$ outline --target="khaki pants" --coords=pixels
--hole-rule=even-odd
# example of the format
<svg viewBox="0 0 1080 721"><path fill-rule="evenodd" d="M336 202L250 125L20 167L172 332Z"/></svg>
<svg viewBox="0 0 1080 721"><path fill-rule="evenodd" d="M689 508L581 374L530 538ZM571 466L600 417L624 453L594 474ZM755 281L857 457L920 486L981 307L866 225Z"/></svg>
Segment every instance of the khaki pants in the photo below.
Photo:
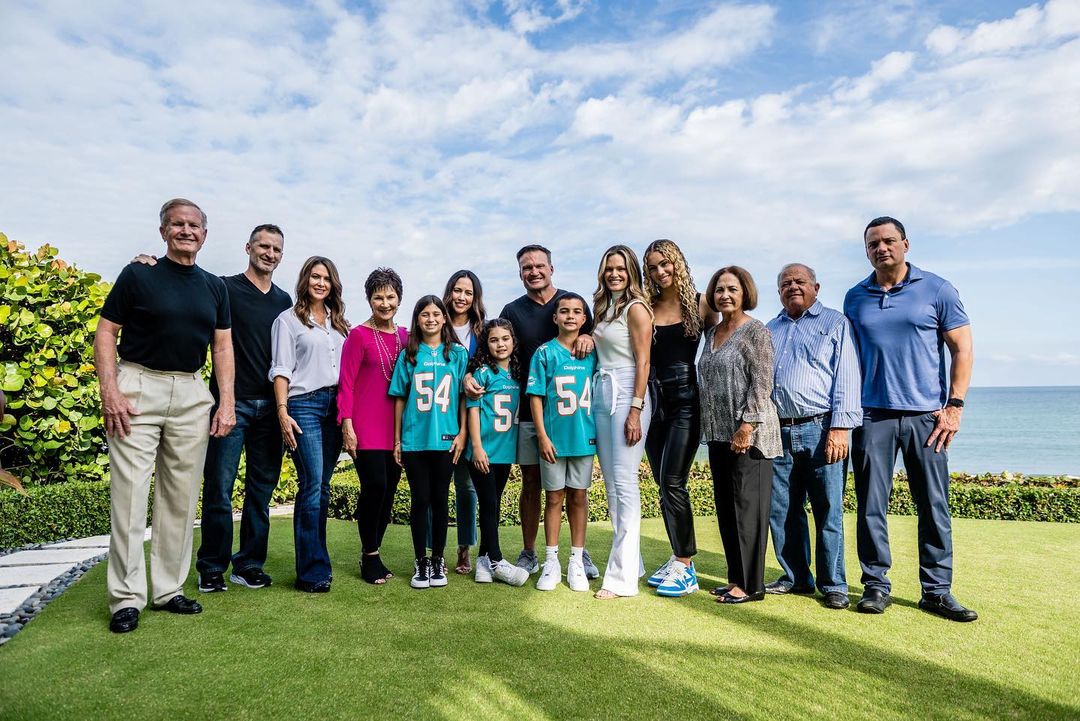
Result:
<svg viewBox="0 0 1080 721"><path fill-rule="evenodd" d="M143 544L151 472L155 472L151 551L151 590L154 605L164 604L181 592L190 568L195 507L205 458L213 398L199 374L158 372L121 360L118 375L119 390L141 413L131 417L131 433L123 439L113 437L109 441L111 481L111 533L107 580L110 614L128 606L141 610L147 605L146 578Z"/></svg>

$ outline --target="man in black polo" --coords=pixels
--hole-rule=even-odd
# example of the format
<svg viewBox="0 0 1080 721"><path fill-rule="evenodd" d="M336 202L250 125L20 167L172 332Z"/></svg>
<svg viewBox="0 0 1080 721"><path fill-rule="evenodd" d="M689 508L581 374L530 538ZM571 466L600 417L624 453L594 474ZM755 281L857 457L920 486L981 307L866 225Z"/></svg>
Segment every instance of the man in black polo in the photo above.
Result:
<svg viewBox="0 0 1080 721"><path fill-rule="evenodd" d="M272 386L267 377L271 362L271 328L276 317L293 304L289 295L272 282L273 273L281 261L284 241L283 233L277 225L265 224L254 228L245 246L249 266L243 273L223 277L232 311L232 331L236 370L235 387L236 426L227 436L210 439L204 471L202 518L202 541L198 550L196 564L201 592L226 591L224 572L232 562L231 582L250 588L261 588L271 585L271 578L262 570L266 559L269 528L269 504L280 477L283 451ZM242 450L246 459L245 491L238 552L232 555L233 524L231 498ZM219 396L217 386L212 381L211 390L216 400Z"/></svg>
<svg viewBox="0 0 1080 721"><path fill-rule="evenodd" d="M551 280L553 269L550 250L540 245L527 245L517 252L519 275L527 292L503 308L500 317L510 321L513 326L518 345L518 357L526 376L533 355L539 346L555 337L558 331L553 318L558 299L567 292L554 287ZM516 564L532 573L539 569L539 565L535 550L535 540L539 525L541 502L541 482L536 432L528 402L519 406L519 432L517 456L522 475L522 486L519 503L523 540L523 547ZM589 354L593 349L591 313L586 309L588 319L574 348L574 354L579 358ZM584 561L587 578L592 579L599 578L599 571L585 550ZM469 376L466 393L478 394L480 389ZM526 378L522 378L522 398L525 399L524 390Z"/></svg>
<svg viewBox="0 0 1080 721"><path fill-rule="evenodd" d="M226 437L235 425L230 303L224 282L195 265L196 256L206 239L206 215L192 201L179 198L166 202L160 212L160 234L167 247L166 254L155 266L132 264L124 268L102 306L94 347L105 428L110 439L111 529L107 582L112 632L134 631L147 598L143 540L151 475L155 478L150 567L153 608L181 614L201 613L201 606L181 593L190 567L195 505L209 436ZM214 371L220 395L213 417L210 409L216 404L200 374L211 341Z"/></svg>

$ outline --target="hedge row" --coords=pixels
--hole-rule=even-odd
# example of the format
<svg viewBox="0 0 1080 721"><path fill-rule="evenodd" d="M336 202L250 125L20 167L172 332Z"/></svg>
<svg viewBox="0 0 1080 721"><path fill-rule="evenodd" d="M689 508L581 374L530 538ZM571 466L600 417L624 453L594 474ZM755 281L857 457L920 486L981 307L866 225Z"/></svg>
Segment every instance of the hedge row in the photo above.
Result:
<svg viewBox="0 0 1080 721"><path fill-rule="evenodd" d="M64 538L92 536L109 532L109 482L72 482L28 488L26 496L0 489L0 549ZM1018 520L1080 523L1080 487L1071 478L1057 477L1048 482L1026 478L989 482L985 476L971 482L958 475L953 477L949 506L954 517L993 520ZM330 517L349 520L354 517L359 487L355 471L350 464L340 468L331 481ZM695 516L715 515L711 478L707 466L697 465L691 472L689 491ZM520 476L515 467L504 494L500 522L504 525L517 525ZM643 464L641 489L643 518L660 517L658 490L647 464ZM898 474L888 510L893 515L915 515L915 508L904 475ZM598 466L594 471L594 482L589 491L589 520L597 521L607 519L607 501ZM396 494L392 514L394 523L408 523L409 501L408 486L403 477ZM295 480L289 477L274 496L275 503L289 503L295 494ZM845 511L854 512L856 504L850 476L844 499ZM239 506L243 492L238 488L234 494L234 505ZM451 484L451 500L455 494Z"/></svg>

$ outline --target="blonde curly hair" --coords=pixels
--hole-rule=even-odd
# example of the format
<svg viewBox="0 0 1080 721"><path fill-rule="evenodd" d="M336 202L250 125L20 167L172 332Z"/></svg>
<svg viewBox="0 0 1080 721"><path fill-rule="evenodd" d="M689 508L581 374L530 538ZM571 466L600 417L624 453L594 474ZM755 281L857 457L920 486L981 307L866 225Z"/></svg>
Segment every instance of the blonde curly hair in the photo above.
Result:
<svg viewBox="0 0 1080 721"><path fill-rule="evenodd" d="M676 243L668 239L658 239L650 243L644 251L642 269L645 291L653 303L660 295L660 289L648 272L647 259L651 253L657 253L673 264L674 282L680 306L684 336L690 338L700 336L702 329L703 321L700 315L696 286L684 255Z"/></svg>

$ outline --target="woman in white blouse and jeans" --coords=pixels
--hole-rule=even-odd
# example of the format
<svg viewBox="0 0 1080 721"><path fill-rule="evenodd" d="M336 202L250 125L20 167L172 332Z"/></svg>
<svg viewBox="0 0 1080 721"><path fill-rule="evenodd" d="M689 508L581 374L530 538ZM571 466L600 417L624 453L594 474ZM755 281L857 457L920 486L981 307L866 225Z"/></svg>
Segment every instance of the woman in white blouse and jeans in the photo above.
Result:
<svg viewBox="0 0 1080 721"><path fill-rule="evenodd" d="M299 487L294 510L294 535L297 579L296 588L313 594L330 591L332 571L326 544L326 528L330 479L341 451L342 437L337 421L336 397L343 343L349 331L344 315L341 283L335 266L328 258L313 256L304 263L297 283L294 307L280 313L272 327L272 364L269 376L273 382L279 422L286 447L291 453L297 470Z"/></svg>
<svg viewBox="0 0 1080 721"><path fill-rule="evenodd" d="M640 501L639 470L652 409L646 396L653 329L652 309L644 292L640 267L636 254L628 246L616 245L605 251L598 272L598 287L594 295L594 338L597 355L597 371L593 387L594 400L593 413L597 436L597 453L604 479L613 534L612 546L601 589L595 594L598 600L637 595L638 580L644 573L640 552Z"/></svg>

